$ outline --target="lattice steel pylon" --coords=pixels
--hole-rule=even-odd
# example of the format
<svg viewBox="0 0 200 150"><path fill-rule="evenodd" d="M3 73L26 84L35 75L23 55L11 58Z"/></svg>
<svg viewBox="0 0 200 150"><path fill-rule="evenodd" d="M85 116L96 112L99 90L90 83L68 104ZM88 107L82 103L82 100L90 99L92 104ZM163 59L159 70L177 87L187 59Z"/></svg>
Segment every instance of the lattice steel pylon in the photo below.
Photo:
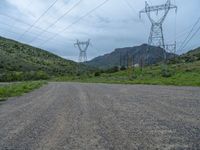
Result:
<svg viewBox="0 0 200 150"><path fill-rule="evenodd" d="M171 9L175 9L176 13L177 11L177 6L173 5L170 0L166 0L168 1L164 4L162 5L150 6L146 1L145 4L145 9L144 9L139 13L141 19L141 14L146 13L148 17L152 24L151 29L150 35L148 40L148 44L154 46L158 46L164 49L166 48L166 45L164 40L163 29L162 25L167 15ZM156 13L158 17L158 13L161 12L161 11L165 12L160 16L157 19L157 20L153 18L152 13L152 12L156 12Z"/></svg>
<svg viewBox="0 0 200 150"><path fill-rule="evenodd" d="M78 39L77 42L73 45L76 47L77 46L78 47L80 52L79 57L79 62L86 62L87 60L87 50L90 44L90 38L88 41L82 42L81 43Z"/></svg>

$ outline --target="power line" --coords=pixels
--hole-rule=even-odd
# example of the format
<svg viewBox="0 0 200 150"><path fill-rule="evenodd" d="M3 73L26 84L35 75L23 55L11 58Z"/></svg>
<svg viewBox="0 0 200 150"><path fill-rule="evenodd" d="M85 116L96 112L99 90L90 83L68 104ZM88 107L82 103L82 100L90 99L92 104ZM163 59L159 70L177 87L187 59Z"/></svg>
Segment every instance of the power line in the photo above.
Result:
<svg viewBox="0 0 200 150"><path fill-rule="evenodd" d="M68 14L80 4L82 0L79 0L78 3L77 3L74 5L67 11L54 22L51 24L46 28L40 32L38 36L37 36L29 42L31 42L31 43L38 39L38 37L40 37L42 35L57 23L64 17Z"/></svg>
<svg viewBox="0 0 200 150"><path fill-rule="evenodd" d="M179 49L179 51L185 47L185 45L188 45L186 44L189 37L190 37L196 26L200 21L200 16L195 23L192 27L192 28L185 39L181 45Z"/></svg>
<svg viewBox="0 0 200 150"><path fill-rule="evenodd" d="M151 0L148 0L151 5L152 5L152 4Z"/></svg>
<svg viewBox="0 0 200 150"><path fill-rule="evenodd" d="M29 1L27 5L26 6L27 8L30 7L33 2L34 1ZM15 24L12 24L11 30L13 30L14 26L15 28L16 22L13 23ZM20 34L20 33L19 32L19 34Z"/></svg>
<svg viewBox="0 0 200 150"><path fill-rule="evenodd" d="M56 4L58 0L56 0L41 14L43 15L39 16L39 18L26 30L20 35L19 39L20 39L27 33L39 22L42 17L46 15L49 10Z"/></svg>
<svg viewBox="0 0 200 150"><path fill-rule="evenodd" d="M191 29L194 24L192 24L184 28L179 32L176 31L176 40L179 39L181 39L185 37L185 36ZM165 40L169 42L172 41L171 37L170 39ZM179 46L180 44L180 47L183 42L183 39L182 42L180 42ZM172 35L173 34L170 34L170 38Z"/></svg>
<svg viewBox="0 0 200 150"><path fill-rule="evenodd" d="M6 23L0 22L0 24L10 28L14 27L11 25ZM19 34L21 33L18 33L13 31L13 33ZM9 30L10 31L12 32L12 30ZM37 33L32 33L35 34ZM15 26L14 28L16 28ZM7 30L7 31L8 31L8 30Z"/></svg>
<svg viewBox="0 0 200 150"><path fill-rule="evenodd" d="M194 49L199 48L199 42L198 44L194 44L190 45L188 49L190 50Z"/></svg>
<svg viewBox="0 0 200 150"><path fill-rule="evenodd" d="M6 32L9 32L13 34L19 35L21 33L19 33L12 31L13 30L11 28L15 28L16 29L18 27L14 27L11 25L6 23L0 22L0 24L4 26L9 27L9 29L11 29L11 30L9 30L6 28L3 30L6 30ZM37 33L32 33L35 35L37 35ZM0 28L2 31L3 29L3 28ZM42 40L41 37L40 39Z"/></svg>
<svg viewBox="0 0 200 150"><path fill-rule="evenodd" d="M11 34L16 34L14 35L18 34L19 34L19 33L12 31L6 30L8 29L2 28L0 26L0 30L4 31Z"/></svg>
<svg viewBox="0 0 200 150"><path fill-rule="evenodd" d="M190 38L185 44L182 49L184 49L188 44L194 37L200 30L200 25L198 28L193 34Z"/></svg>
<svg viewBox="0 0 200 150"><path fill-rule="evenodd" d="M132 6L128 0L124 0L125 4L126 2L127 7L129 7L131 11L132 11L136 14L138 14L134 7ZM144 26L145 28L145 23L144 22L140 20L140 21ZM131 17L134 21L134 18L132 18L133 16L131 14Z"/></svg>
<svg viewBox="0 0 200 150"><path fill-rule="evenodd" d="M7 33L17 35L21 33L13 31L12 31L6 28L0 27L0 30L7 32ZM11 25L5 23L1 23L0 21L0 24L5 25L7 27L11 27ZM67 39L67 41L71 41L71 42L75 40L71 39ZM39 38L40 40L44 40L45 39ZM62 44L58 44L56 45L60 45ZM35 33L34 33L32 34L37 34Z"/></svg>
<svg viewBox="0 0 200 150"><path fill-rule="evenodd" d="M134 8L130 3L128 0L124 0L124 1L130 9L134 11L134 13L138 14L137 13L137 12Z"/></svg>
<svg viewBox="0 0 200 150"><path fill-rule="evenodd" d="M59 34L60 33L65 31L71 27L76 24L89 15L101 7L109 1L110 0L105 0L105 1L94 8L84 15L82 16L78 19L65 28L61 30L61 31L57 33L53 36L49 38L40 45L41 46L45 44L58 36Z"/></svg>
<svg viewBox="0 0 200 150"><path fill-rule="evenodd" d="M198 19L192 27L192 28L183 42L179 49L180 50L183 48L185 43L192 33L196 26L199 22L200 20L200 16Z"/></svg>
<svg viewBox="0 0 200 150"><path fill-rule="evenodd" d="M176 39L177 37L177 12L175 15L174 29L174 41L178 40ZM176 1L174 0L174 4L176 5Z"/></svg>
<svg viewBox="0 0 200 150"><path fill-rule="evenodd" d="M5 28L1 28L0 26L0 30L7 32L7 33L16 35L20 33L18 33L13 31L11 31ZM42 40L42 39L41 38L41 40Z"/></svg>
<svg viewBox="0 0 200 150"><path fill-rule="evenodd" d="M21 24L23 24L30 27L32 25L19 19L9 15L0 13L0 15L8 18L17 22ZM43 28L36 26L33 27L39 30L45 30ZM52 32L48 31L49 34L54 34L56 33ZM32 33L35 34L36 36L36 33ZM61 36L61 35L60 34L60 36Z"/></svg>
<svg viewBox="0 0 200 150"><path fill-rule="evenodd" d="M28 26L32 26L31 25L19 19L12 16L6 14L0 13L0 15L11 19L16 21L17 22L21 23ZM42 28L36 27L34 27L40 29Z"/></svg>
<svg viewBox="0 0 200 150"><path fill-rule="evenodd" d="M176 41L182 38L183 38L183 36L187 34L187 29L186 31L178 33L177 35L176 33ZM174 41L174 40L170 38L170 39L165 40L168 42L170 42ZM181 46L181 43L180 44Z"/></svg>
<svg viewBox="0 0 200 150"><path fill-rule="evenodd" d="M32 26L31 25L27 23L22 21L22 20L16 18L5 14L0 14L1 15L9 18L10 19L11 19L19 23L21 23L28 26ZM2 30L6 30L6 32L10 32L12 34L16 34L18 35L21 34L13 31L11 31L7 29L0 28ZM1 24L7 27L12 27L12 25L2 22L0 22L0 24ZM37 28L39 30L43 30L43 29L39 27L34 27ZM74 39L66 39L69 41L74 41ZM50 32L48 31L49 34L54 34L56 33ZM38 35L38 34L33 32L32 34L34 35ZM14 28L18 28L15 30L19 31L19 28L17 27ZM43 39L39 37L39 39L43 40L45 39ZM60 35L59 35L59 36L63 37Z"/></svg>
<svg viewBox="0 0 200 150"><path fill-rule="evenodd" d="M95 45L94 47L93 43L89 43L91 44L89 45L97 51L99 51L99 50Z"/></svg>

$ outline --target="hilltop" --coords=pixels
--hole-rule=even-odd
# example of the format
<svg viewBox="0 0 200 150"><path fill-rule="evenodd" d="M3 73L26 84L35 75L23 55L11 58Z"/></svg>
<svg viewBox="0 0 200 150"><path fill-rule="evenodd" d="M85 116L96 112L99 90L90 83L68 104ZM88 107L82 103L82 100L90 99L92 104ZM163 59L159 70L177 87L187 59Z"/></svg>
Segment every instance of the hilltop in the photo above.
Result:
<svg viewBox="0 0 200 150"><path fill-rule="evenodd" d="M139 64L142 58L143 60L144 58L144 62L147 63L147 59L146 58L148 52L148 58L149 56L148 63L150 65L155 64L163 60L164 58L163 52L164 50L162 48L148 45L147 44L143 44L143 45L131 47L119 48L116 49L112 52L108 54L106 54L102 56L97 57L92 60L87 62L86 64L93 67L97 67L101 69L106 69L111 68L115 66L120 66L120 61L122 65L126 65L127 61L127 54L131 56L134 56L134 60L133 63L135 64ZM175 54L170 53L167 53L167 58L169 59L175 56L173 55Z"/></svg>

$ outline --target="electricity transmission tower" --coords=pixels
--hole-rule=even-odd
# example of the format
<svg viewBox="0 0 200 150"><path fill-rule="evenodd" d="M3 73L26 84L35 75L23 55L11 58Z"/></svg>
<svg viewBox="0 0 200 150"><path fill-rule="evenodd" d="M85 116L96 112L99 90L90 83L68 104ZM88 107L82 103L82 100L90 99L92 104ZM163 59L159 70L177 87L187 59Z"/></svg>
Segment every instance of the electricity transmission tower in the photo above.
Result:
<svg viewBox="0 0 200 150"><path fill-rule="evenodd" d="M140 17L141 19L141 14L146 13L148 17L152 24L151 29L150 35L148 40L148 44L154 46L160 47L164 49L165 50L170 47L175 48L176 48L176 44L168 46L166 45L164 40L163 29L162 25L167 15L171 9L175 9L176 13L177 11L177 6L173 5L170 0L166 0L168 1L164 4L162 5L150 6L146 1L145 4L145 8L141 11L140 12ZM153 18L152 12L156 13L157 17L156 18L155 20L155 14ZM166 54L164 51L164 59L166 59ZM159 12L163 12L162 15L158 15L160 16L157 15L162 13Z"/></svg>
<svg viewBox="0 0 200 150"><path fill-rule="evenodd" d="M79 57L79 62L86 62L87 60L87 50L90 44L90 38L88 41L82 42L81 43L78 39L77 41L74 45L76 48L77 46L80 52Z"/></svg>

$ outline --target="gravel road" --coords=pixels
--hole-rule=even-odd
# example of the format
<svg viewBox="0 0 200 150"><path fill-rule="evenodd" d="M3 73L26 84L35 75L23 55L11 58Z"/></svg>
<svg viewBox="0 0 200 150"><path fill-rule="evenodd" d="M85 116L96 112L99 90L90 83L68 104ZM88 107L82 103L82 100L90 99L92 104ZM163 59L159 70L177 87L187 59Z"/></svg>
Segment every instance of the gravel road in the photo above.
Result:
<svg viewBox="0 0 200 150"><path fill-rule="evenodd" d="M134 85L117 85L95 84L63 83L49 83L49 84L35 91L20 97L12 98L5 102L0 103L0 150L79 150L135 150L139 149L143 150L166 149L185 150L183 149L200 150L200 88L188 87L158 86Z"/></svg>

